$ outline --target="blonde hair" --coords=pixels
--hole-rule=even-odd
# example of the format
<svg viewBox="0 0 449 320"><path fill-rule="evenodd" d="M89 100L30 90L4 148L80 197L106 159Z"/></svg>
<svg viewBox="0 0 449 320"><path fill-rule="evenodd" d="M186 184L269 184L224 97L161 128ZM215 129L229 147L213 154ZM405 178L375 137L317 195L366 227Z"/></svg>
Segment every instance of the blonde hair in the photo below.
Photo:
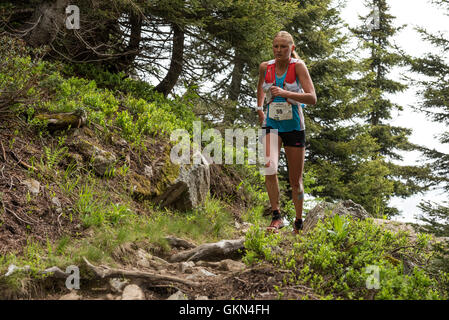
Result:
<svg viewBox="0 0 449 320"><path fill-rule="evenodd" d="M286 38L288 41L289 45L295 45L294 40L292 36L289 32L285 31L280 31L274 36L273 40L274 39L278 37ZM291 57L296 59L300 59L299 55L298 54L295 50L292 50L291 55Z"/></svg>

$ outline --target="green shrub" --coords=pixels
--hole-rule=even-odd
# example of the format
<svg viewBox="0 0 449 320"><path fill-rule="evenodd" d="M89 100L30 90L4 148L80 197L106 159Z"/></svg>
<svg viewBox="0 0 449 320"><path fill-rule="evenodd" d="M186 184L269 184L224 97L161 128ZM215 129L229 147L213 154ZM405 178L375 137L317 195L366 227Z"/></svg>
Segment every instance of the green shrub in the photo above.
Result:
<svg viewBox="0 0 449 320"><path fill-rule="evenodd" d="M33 105L38 103L44 96L44 90L37 85L46 75L46 72L50 65L41 61L42 50L31 50L26 47L24 42L16 39L5 36L0 36L0 58L0 116L4 116L8 112L25 112L25 105ZM34 56L33 60L30 55Z"/></svg>
<svg viewBox="0 0 449 320"><path fill-rule="evenodd" d="M297 237L289 250L283 250L282 255L265 255L265 259L282 268L291 270L295 277L295 281L309 285L318 294L339 299L447 299L447 293L448 275L442 272L436 272L430 269L426 263L431 259L434 253L430 249L428 236L420 235L414 244L405 232L394 233L383 229L375 224L369 219L362 221L336 215L332 218L318 223L314 229ZM247 259L252 259L255 254L260 257L268 238L256 232L247 233Z"/></svg>

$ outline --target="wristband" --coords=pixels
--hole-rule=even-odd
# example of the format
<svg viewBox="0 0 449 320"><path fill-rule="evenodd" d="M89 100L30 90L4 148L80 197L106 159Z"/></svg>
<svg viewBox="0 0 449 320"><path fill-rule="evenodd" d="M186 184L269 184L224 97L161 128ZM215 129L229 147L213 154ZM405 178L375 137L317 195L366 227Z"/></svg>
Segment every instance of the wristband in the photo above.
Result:
<svg viewBox="0 0 449 320"><path fill-rule="evenodd" d="M257 107L256 108L257 111L262 111L263 110L263 106L259 106Z"/></svg>

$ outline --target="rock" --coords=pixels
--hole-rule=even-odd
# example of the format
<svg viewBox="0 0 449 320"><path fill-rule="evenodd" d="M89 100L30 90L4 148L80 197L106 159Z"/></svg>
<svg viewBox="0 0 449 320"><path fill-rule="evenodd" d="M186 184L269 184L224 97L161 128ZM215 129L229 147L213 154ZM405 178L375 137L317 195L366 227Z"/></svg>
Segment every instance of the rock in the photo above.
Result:
<svg viewBox="0 0 449 320"><path fill-rule="evenodd" d="M192 274L188 276L184 279L191 281L197 281L199 277L197 274Z"/></svg>
<svg viewBox="0 0 449 320"><path fill-rule="evenodd" d="M217 275L202 268L199 268L198 272L202 275L206 276L207 277L213 277L217 276Z"/></svg>
<svg viewBox="0 0 449 320"><path fill-rule="evenodd" d="M145 250L139 248L136 253L137 261L137 265L141 267L148 268L150 267L150 264L149 259L151 259L151 255L150 255L144 251Z"/></svg>
<svg viewBox="0 0 449 320"><path fill-rule="evenodd" d="M219 270L228 271L233 271L231 272L240 271L245 270L246 266L244 263L230 259L224 259L226 260L222 260L219 265Z"/></svg>
<svg viewBox="0 0 449 320"><path fill-rule="evenodd" d="M188 300L187 296L185 294L178 290L178 291L167 298L166 300Z"/></svg>
<svg viewBox="0 0 449 320"><path fill-rule="evenodd" d="M109 281L110 286L113 291L118 293L122 292L124 287L126 286L129 281L127 280L123 280L119 278L111 278Z"/></svg>
<svg viewBox="0 0 449 320"><path fill-rule="evenodd" d="M179 265L179 269L181 273L193 273L193 271L192 269L195 265L195 263L191 261L187 262L181 262Z"/></svg>
<svg viewBox="0 0 449 320"><path fill-rule="evenodd" d="M34 195L38 195L40 190L40 183L37 181L33 179L29 179L22 181L22 184L27 186L28 189L30 193Z"/></svg>
<svg viewBox="0 0 449 320"><path fill-rule="evenodd" d="M122 300L145 300L145 295L141 288L138 286L134 284L130 284L132 285L127 285L124 289L122 295Z"/></svg>
<svg viewBox="0 0 449 320"><path fill-rule="evenodd" d="M81 300L81 296L80 296L74 291L73 291L69 293L60 297L59 300Z"/></svg>
<svg viewBox="0 0 449 320"><path fill-rule="evenodd" d="M199 261L195 263L196 266L207 267L212 268L223 271L240 271L246 268L246 266L244 263L230 259L225 259L217 262L207 261Z"/></svg>
<svg viewBox="0 0 449 320"><path fill-rule="evenodd" d="M341 201L336 204L325 202L321 202L308 212L304 221L303 232L307 232L314 228L318 222L323 220L325 218L330 218L337 214L341 216L350 216L362 220L370 217L369 213L360 205L355 203L351 200L344 200L346 201Z"/></svg>
<svg viewBox="0 0 449 320"><path fill-rule="evenodd" d="M162 207L167 206L171 206L181 211L187 211L202 205L210 189L210 175L209 166L204 164L195 164L190 167L183 165L181 166L179 175L175 182L166 189L166 191L156 198L155 202L160 204Z"/></svg>
<svg viewBox="0 0 449 320"><path fill-rule="evenodd" d="M199 296L195 297L195 300L208 300L210 299L206 296Z"/></svg>
<svg viewBox="0 0 449 320"><path fill-rule="evenodd" d="M98 146L91 142L81 138L82 139L75 139L71 144L71 146L81 153L86 160L90 161L91 166L95 173L101 176L103 176L112 168L116 161L116 157L113 153L106 151L102 149Z"/></svg>

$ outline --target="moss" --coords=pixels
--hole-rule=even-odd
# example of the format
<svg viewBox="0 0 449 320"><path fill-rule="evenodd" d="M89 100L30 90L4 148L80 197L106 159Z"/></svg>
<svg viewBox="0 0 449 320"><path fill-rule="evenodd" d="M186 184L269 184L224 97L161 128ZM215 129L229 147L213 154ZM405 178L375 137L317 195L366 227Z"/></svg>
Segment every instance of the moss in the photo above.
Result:
<svg viewBox="0 0 449 320"><path fill-rule="evenodd" d="M152 196L151 183L149 179L144 176L138 174L134 172L129 175L130 185L130 191L133 197L134 198L139 201L147 200L151 198Z"/></svg>
<svg viewBox="0 0 449 320"><path fill-rule="evenodd" d="M153 191L154 195L157 196L161 195L167 188L168 187L175 182L179 175L180 169L179 165L172 164L170 161L167 161L162 168L162 174L161 178L155 185L155 187Z"/></svg>
<svg viewBox="0 0 449 320"><path fill-rule="evenodd" d="M154 186L153 193L155 196L159 196L163 194L163 193L169 186L173 184L178 177L180 173L180 166L171 162L170 157L170 149L168 144L164 150L165 160L160 173L160 177Z"/></svg>

